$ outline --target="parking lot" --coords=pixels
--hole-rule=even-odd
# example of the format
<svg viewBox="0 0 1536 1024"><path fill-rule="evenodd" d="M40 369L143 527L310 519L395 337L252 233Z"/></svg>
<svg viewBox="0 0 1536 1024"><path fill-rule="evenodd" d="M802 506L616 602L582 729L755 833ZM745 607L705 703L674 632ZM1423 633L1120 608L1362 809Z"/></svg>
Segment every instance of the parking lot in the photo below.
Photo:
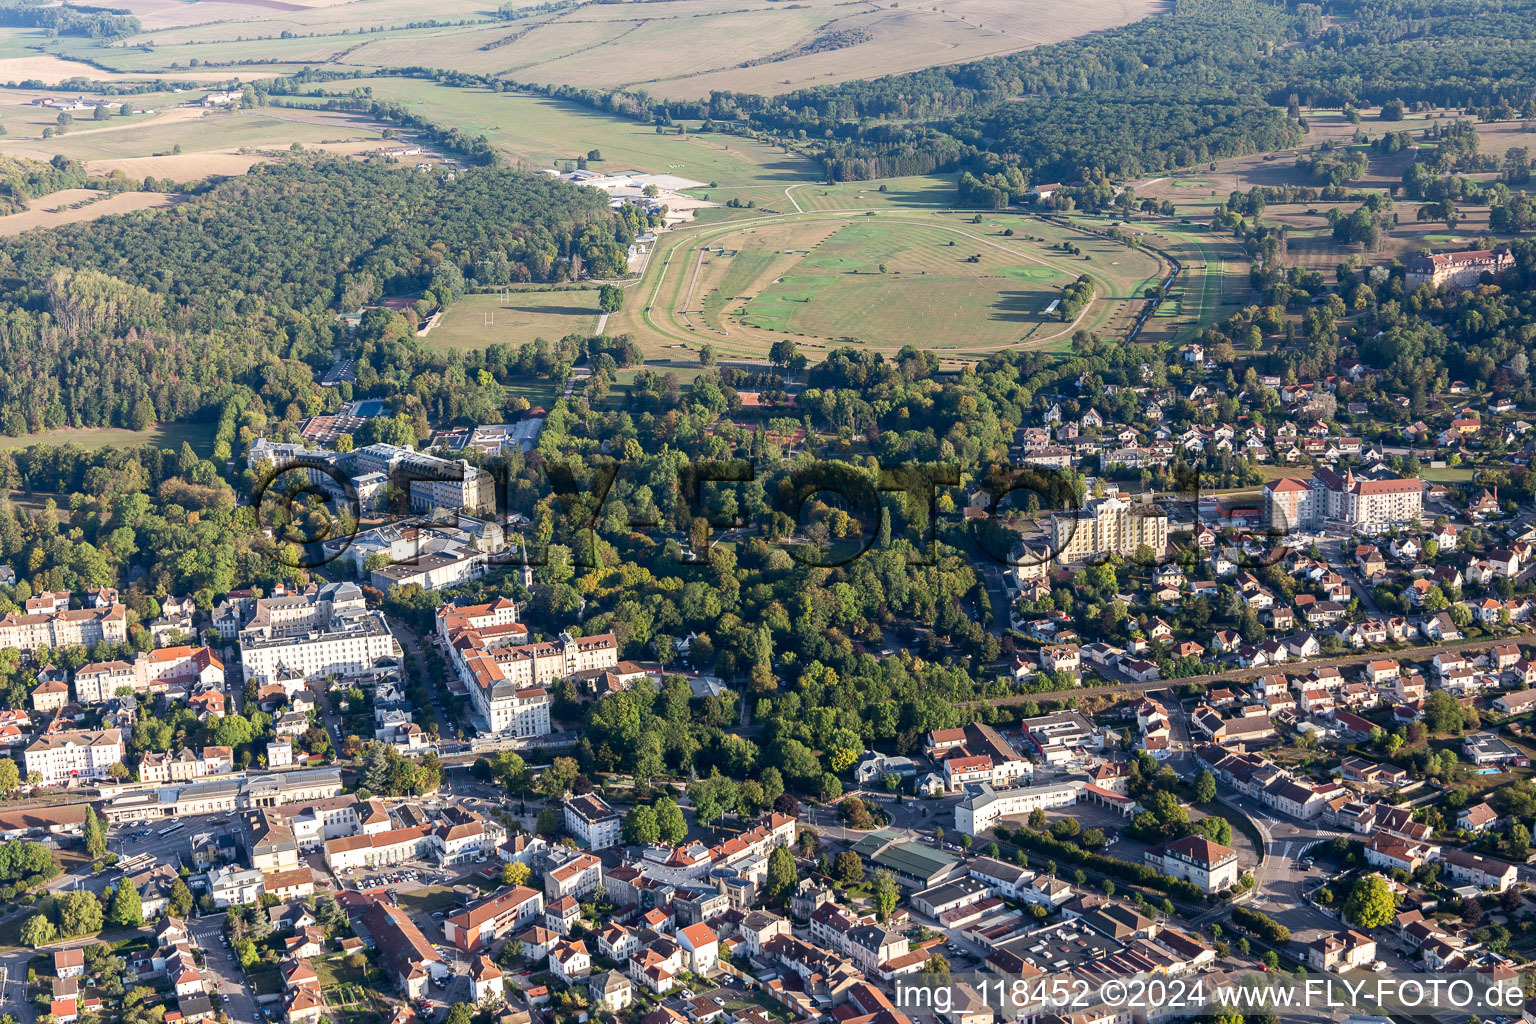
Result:
<svg viewBox="0 0 1536 1024"><path fill-rule="evenodd" d="M149 853L159 862L178 864L181 855L196 836L206 833L218 833L230 831L230 823L227 814L211 814L141 822L128 822L110 829L108 833L109 849L123 858Z"/></svg>
<svg viewBox="0 0 1536 1024"><path fill-rule="evenodd" d="M368 890L395 885L416 883L421 881L421 871L415 868L405 868L397 871L391 871L372 875L352 876L349 871L349 884L361 889Z"/></svg>
<svg viewBox="0 0 1536 1024"><path fill-rule="evenodd" d="M1082 801L1069 807L1046 810L1046 815L1048 822L1071 818L1078 821L1083 830L1099 828L1107 838L1117 836L1129 823L1130 819L1114 809L1086 801ZM1014 824L1027 824L1027 815L1020 817Z"/></svg>

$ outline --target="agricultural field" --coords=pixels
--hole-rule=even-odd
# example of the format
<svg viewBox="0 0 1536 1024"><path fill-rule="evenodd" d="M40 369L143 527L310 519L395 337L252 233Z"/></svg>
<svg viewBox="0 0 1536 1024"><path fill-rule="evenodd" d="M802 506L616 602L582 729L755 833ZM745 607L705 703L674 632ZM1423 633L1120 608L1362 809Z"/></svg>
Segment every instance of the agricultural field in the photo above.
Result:
<svg viewBox="0 0 1536 1024"><path fill-rule="evenodd" d="M0 27L0 61L24 58L37 52L32 48L36 43L36 35L27 29L16 27Z"/></svg>
<svg viewBox="0 0 1536 1024"><path fill-rule="evenodd" d="M141 38L153 40L156 46L260 40L280 37L284 31L296 36L357 36L361 30L397 31L431 18L441 22L464 22L469 25L494 23L492 12L499 4L489 5L480 0L441 0L425 12L419 0L332 0L271 3L259 5L236 0L198 0L198 18L187 18L183 0L129 0L120 7L136 14L145 28ZM544 0L524 0L524 6L535 7Z"/></svg>
<svg viewBox="0 0 1536 1024"><path fill-rule="evenodd" d="M1004 54L1137 20L1162 10L1159 0L1127 0L1086 6L1069 0L947 0L944 5L919 6L838 0L653 0L645 4L582 3L550 12L527 0L528 15L507 20L494 16L494 5L451 0L427 10L406 0L243 4L224 0L199 2L195 19L176 0L126 0L120 7L138 16L146 31L122 44L19 32L10 43L11 60L69 60L103 78L117 75L276 74L306 64L371 71L422 66L496 75L509 81L643 90L660 97L701 98L716 90L774 93ZM16 77L43 77L43 68Z"/></svg>
<svg viewBox="0 0 1536 1024"><path fill-rule="evenodd" d="M377 98L392 100L435 122L454 125L466 133L483 135L513 163L535 169L569 165L595 148L602 155L592 168L605 171L635 170L670 174L716 185L703 191L719 202L732 197L774 200L788 209L782 190L789 185L817 180L820 169L807 159L779 147L724 134L658 135L653 126L618 118L574 104L526 94L447 86L415 79L383 78L326 82L322 88L329 93L346 94L365 84Z"/></svg>
<svg viewBox="0 0 1536 1024"><path fill-rule="evenodd" d="M199 83L220 83L232 77L254 80L295 73L304 70L306 63L283 64L266 62L240 67L236 73L227 69L195 68L172 65L163 67L151 59L133 59L118 55L124 70L111 67L104 68L92 63L102 59L106 51L98 45L74 41L72 50L61 52L41 52L44 45L71 46L49 40L39 32L11 29L14 34L2 44L6 53L16 55L0 57L0 83L15 87L27 83L40 83L45 86L57 86L65 82L126 82L163 81L167 83L186 83L190 88ZM133 54L144 53L135 47Z"/></svg>
<svg viewBox="0 0 1536 1024"><path fill-rule="evenodd" d="M453 304L421 341L428 347L445 350L470 350L500 344L516 347L540 338L553 342L570 334L592 333L599 315L597 288L563 290L517 290L466 295Z"/></svg>
<svg viewBox="0 0 1536 1024"><path fill-rule="evenodd" d="M117 77L83 62L32 52L27 37L12 35L7 38L7 56L0 58L0 81L13 84L34 80L53 86L67 79L82 79L92 81L104 81Z"/></svg>
<svg viewBox="0 0 1536 1024"><path fill-rule="evenodd" d="M135 109L146 109L147 113L122 116L118 112L123 100L116 97L109 98L110 117L97 121L91 111L72 112L74 120L65 135L120 131L141 126L150 121L165 122L194 119L202 112L189 107L161 108L171 106L173 101L167 96L152 107L146 106L143 97L132 97L126 101ZM46 129L57 129L59 112L52 108L34 105L31 98L47 94L7 90L0 92L0 123L6 127L6 140L26 139L41 140Z"/></svg>
<svg viewBox="0 0 1536 1024"><path fill-rule="evenodd" d="M26 211L0 217L0 237L16 235L29 230L94 219L104 216L172 205L183 197L175 194L159 192L124 192L113 195L90 189L68 189L32 200Z"/></svg>
<svg viewBox="0 0 1536 1024"><path fill-rule="evenodd" d="M235 112L204 113L200 108L182 105L184 97L167 94L130 98L134 105L152 113L113 118L98 122L85 113L63 135L42 139L42 128L55 125L58 114L31 105L31 99L41 93L6 94L0 108L0 122L7 126L7 134L0 138L0 155L46 161L58 153L83 162L94 174L119 170L135 179L152 176L192 182L212 174L239 174L271 153L286 153L294 144L346 154L376 149L382 138L380 128L364 119L336 112L264 108Z"/></svg>
<svg viewBox="0 0 1536 1024"><path fill-rule="evenodd" d="M952 361L965 361L1011 346L1062 348L1076 329L1121 330L1132 322L1144 287L1160 278L1161 262L1146 252L1025 216L1001 214L974 225L969 218L888 204L883 212L794 214L672 233L652 257L642 280L630 288L625 310L610 320L609 332L628 330L657 359L688 359L706 342L723 355L759 356L776 340L790 338L812 358L834 347L856 343L891 352L908 343L948 354ZM1081 274L1094 279L1096 299L1070 324L1047 312L1063 287ZM874 182L871 191L886 198L903 194L894 188L880 194ZM1079 247L1078 256L1057 247L1063 242Z"/></svg>

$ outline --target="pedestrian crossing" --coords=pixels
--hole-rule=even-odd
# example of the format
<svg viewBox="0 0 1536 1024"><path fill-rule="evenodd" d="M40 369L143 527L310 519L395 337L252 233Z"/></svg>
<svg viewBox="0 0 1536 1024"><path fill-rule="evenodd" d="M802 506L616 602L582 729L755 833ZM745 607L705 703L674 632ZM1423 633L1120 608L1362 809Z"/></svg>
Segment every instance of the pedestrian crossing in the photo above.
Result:
<svg viewBox="0 0 1536 1024"><path fill-rule="evenodd" d="M195 945L205 949L211 949L221 946L223 928L221 918L220 923L201 927L196 927L189 929Z"/></svg>

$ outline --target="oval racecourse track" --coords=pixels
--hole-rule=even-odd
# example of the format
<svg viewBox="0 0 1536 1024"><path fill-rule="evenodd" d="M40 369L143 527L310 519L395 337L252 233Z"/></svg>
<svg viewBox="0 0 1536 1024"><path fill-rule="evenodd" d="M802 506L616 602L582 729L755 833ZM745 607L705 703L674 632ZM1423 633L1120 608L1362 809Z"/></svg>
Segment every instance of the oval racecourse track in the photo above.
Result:
<svg viewBox="0 0 1536 1024"><path fill-rule="evenodd" d="M971 212L894 209L876 212L837 210L792 212L679 229L664 235L639 279L626 285L644 300L630 305L649 337L640 339L649 356L664 355L659 349L713 346L719 354L760 358L774 341L789 340L806 349L831 349L853 337L874 350L894 351L904 344L927 344L952 363L974 361L1003 349L1059 347L1078 329L1100 329L1139 302L1142 284L1160 280L1167 267L1161 256L1112 243L1012 212L1006 216L1017 234L1006 238L993 227L970 224ZM1068 323L1043 313L1061 287L1080 274L1094 281L1095 297ZM1147 263L1150 272L1136 282L1112 281L1115 252ZM1037 232L1094 248L1093 261L1071 256L1028 238ZM911 336L914 323L928 336Z"/></svg>

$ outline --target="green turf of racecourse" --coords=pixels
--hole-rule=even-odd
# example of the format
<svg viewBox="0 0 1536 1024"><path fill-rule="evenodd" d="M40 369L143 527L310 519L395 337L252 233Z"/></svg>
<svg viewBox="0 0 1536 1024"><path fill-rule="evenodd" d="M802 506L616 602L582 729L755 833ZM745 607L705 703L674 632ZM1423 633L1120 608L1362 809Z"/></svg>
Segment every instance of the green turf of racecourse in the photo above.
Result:
<svg viewBox="0 0 1536 1024"><path fill-rule="evenodd" d="M1003 267L997 273L1010 277L1035 281L1049 281L1059 277L1058 273L1052 268L1036 264Z"/></svg>
<svg viewBox="0 0 1536 1024"><path fill-rule="evenodd" d="M774 290L754 300L748 304L744 321L755 326L784 330L789 330L789 322L795 306L811 303L822 290L835 284L837 279L827 275L794 274L779 279Z"/></svg>
<svg viewBox="0 0 1536 1024"><path fill-rule="evenodd" d="M782 275L748 301L739 319L746 326L816 337L850 337L883 343L922 343L944 348L1010 344L1047 319L1043 313L1068 277L1066 270L1042 264L1008 264L998 268L995 248L984 252L984 262L971 263L966 257L978 248L970 240L954 246L955 234L939 225L891 222L885 225L847 224L812 246L794 271Z"/></svg>

